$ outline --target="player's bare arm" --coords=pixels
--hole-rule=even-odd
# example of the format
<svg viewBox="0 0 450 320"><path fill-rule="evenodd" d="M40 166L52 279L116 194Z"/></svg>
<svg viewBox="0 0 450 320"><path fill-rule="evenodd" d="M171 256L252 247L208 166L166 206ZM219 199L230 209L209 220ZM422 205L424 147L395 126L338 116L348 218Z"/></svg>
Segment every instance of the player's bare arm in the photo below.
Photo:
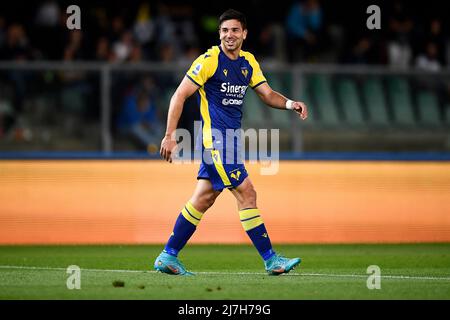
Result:
<svg viewBox="0 0 450 320"><path fill-rule="evenodd" d="M254 89L262 101L269 106L274 108L286 110L286 103L290 100L278 92L273 90L267 83L263 83ZM292 108L299 116L303 120L307 119L308 113L306 104L300 101L292 101Z"/></svg>
<svg viewBox="0 0 450 320"><path fill-rule="evenodd" d="M166 132L164 137L161 143L160 153L161 157L167 161L172 162L172 154L177 144L174 136L173 135L177 127L183 108L186 99L196 92L199 87L186 77L184 78L170 100L167 123Z"/></svg>

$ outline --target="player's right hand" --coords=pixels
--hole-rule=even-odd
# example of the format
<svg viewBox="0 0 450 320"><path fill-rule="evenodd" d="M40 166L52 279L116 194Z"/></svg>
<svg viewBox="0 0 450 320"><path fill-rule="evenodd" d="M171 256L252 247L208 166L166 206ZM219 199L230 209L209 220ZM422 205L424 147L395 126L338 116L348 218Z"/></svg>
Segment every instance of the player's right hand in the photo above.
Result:
<svg viewBox="0 0 450 320"><path fill-rule="evenodd" d="M171 135L166 135L163 139L161 143L161 147L160 152L161 157L170 163L172 162L172 155L175 151L175 149L177 145L176 140L172 139Z"/></svg>

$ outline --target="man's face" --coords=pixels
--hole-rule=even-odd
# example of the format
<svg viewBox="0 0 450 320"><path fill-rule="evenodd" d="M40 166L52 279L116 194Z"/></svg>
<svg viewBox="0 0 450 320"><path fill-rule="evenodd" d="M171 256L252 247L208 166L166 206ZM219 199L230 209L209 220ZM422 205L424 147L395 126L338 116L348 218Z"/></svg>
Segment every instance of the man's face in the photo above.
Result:
<svg viewBox="0 0 450 320"><path fill-rule="evenodd" d="M247 34L247 30L243 30L241 23L237 20L233 19L231 20L227 20L222 23L220 27L219 33L222 46L222 48L226 48L228 51L232 51L239 50L241 47L243 42L246 38Z"/></svg>

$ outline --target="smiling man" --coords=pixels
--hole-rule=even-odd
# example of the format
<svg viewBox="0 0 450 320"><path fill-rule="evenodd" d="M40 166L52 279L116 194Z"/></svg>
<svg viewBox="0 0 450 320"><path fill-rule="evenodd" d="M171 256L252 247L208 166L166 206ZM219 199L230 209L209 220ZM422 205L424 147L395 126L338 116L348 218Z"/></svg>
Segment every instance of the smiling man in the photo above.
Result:
<svg viewBox="0 0 450 320"><path fill-rule="evenodd" d="M300 258L288 259L278 254L273 250L269 236L256 203L256 193L239 153L241 141L227 137L227 129L241 129L244 96L248 87L252 88L265 104L277 109L294 110L303 121L307 118L307 108L304 103L290 100L272 89L268 84L257 61L251 53L241 50L243 43L247 36L246 17L240 12L230 9L223 13L219 19L220 46L214 46L195 60L172 97L169 108L166 134L162 141L160 153L165 160L172 162L172 154L176 144L174 134L186 99L197 91L202 119L202 146L203 156L197 178L197 185L192 196L181 211L176 222L172 233L163 251L156 259L154 267L157 271L177 275L191 275L179 260L177 256L195 231L203 215L211 206L224 189L229 189L236 198L240 220L245 230L264 261L266 271L271 275L287 273L300 263Z"/></svg>

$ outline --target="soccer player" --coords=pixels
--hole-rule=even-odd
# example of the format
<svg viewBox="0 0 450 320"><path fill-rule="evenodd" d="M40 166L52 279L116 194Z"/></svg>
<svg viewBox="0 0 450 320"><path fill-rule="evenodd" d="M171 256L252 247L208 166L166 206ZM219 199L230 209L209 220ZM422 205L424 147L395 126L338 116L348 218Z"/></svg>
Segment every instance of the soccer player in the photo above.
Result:
<svg viewBox="0 0 450 320"><path fill-rule="evenodd" d="M177 258L178 254L193 234L203 215L213 204L215 200L226 187L236 197L241 224L264 261L266 271L271 275L287 273L300 263L300 258L288 259L276 253L273 248L256 202L256 191L239 156L240 141L227 141L226 129L241 129L242 103L248 86L255 90L262 101L273 108L294 110L303 121L307 118L307 107L304 103L290 100L272 89L268 84L255 58L251 53L241 50L242 45L247 36L246 17L241 13L231 9L223 13L219 19L220 46L214 46L195 60L171 98L168 114L166 134L161 143L160 155L168 162L172 162L172 154L176 144L173 133L176 129L186 99L198 91L202 123L202 147L203 155L197 179L197 185L192 196L181 211L177 219L172 233L163 251L155 260L154 267L157 271L175 275L192 275ZM217 137L216 131L222 132L222 137Z"/></svg>

